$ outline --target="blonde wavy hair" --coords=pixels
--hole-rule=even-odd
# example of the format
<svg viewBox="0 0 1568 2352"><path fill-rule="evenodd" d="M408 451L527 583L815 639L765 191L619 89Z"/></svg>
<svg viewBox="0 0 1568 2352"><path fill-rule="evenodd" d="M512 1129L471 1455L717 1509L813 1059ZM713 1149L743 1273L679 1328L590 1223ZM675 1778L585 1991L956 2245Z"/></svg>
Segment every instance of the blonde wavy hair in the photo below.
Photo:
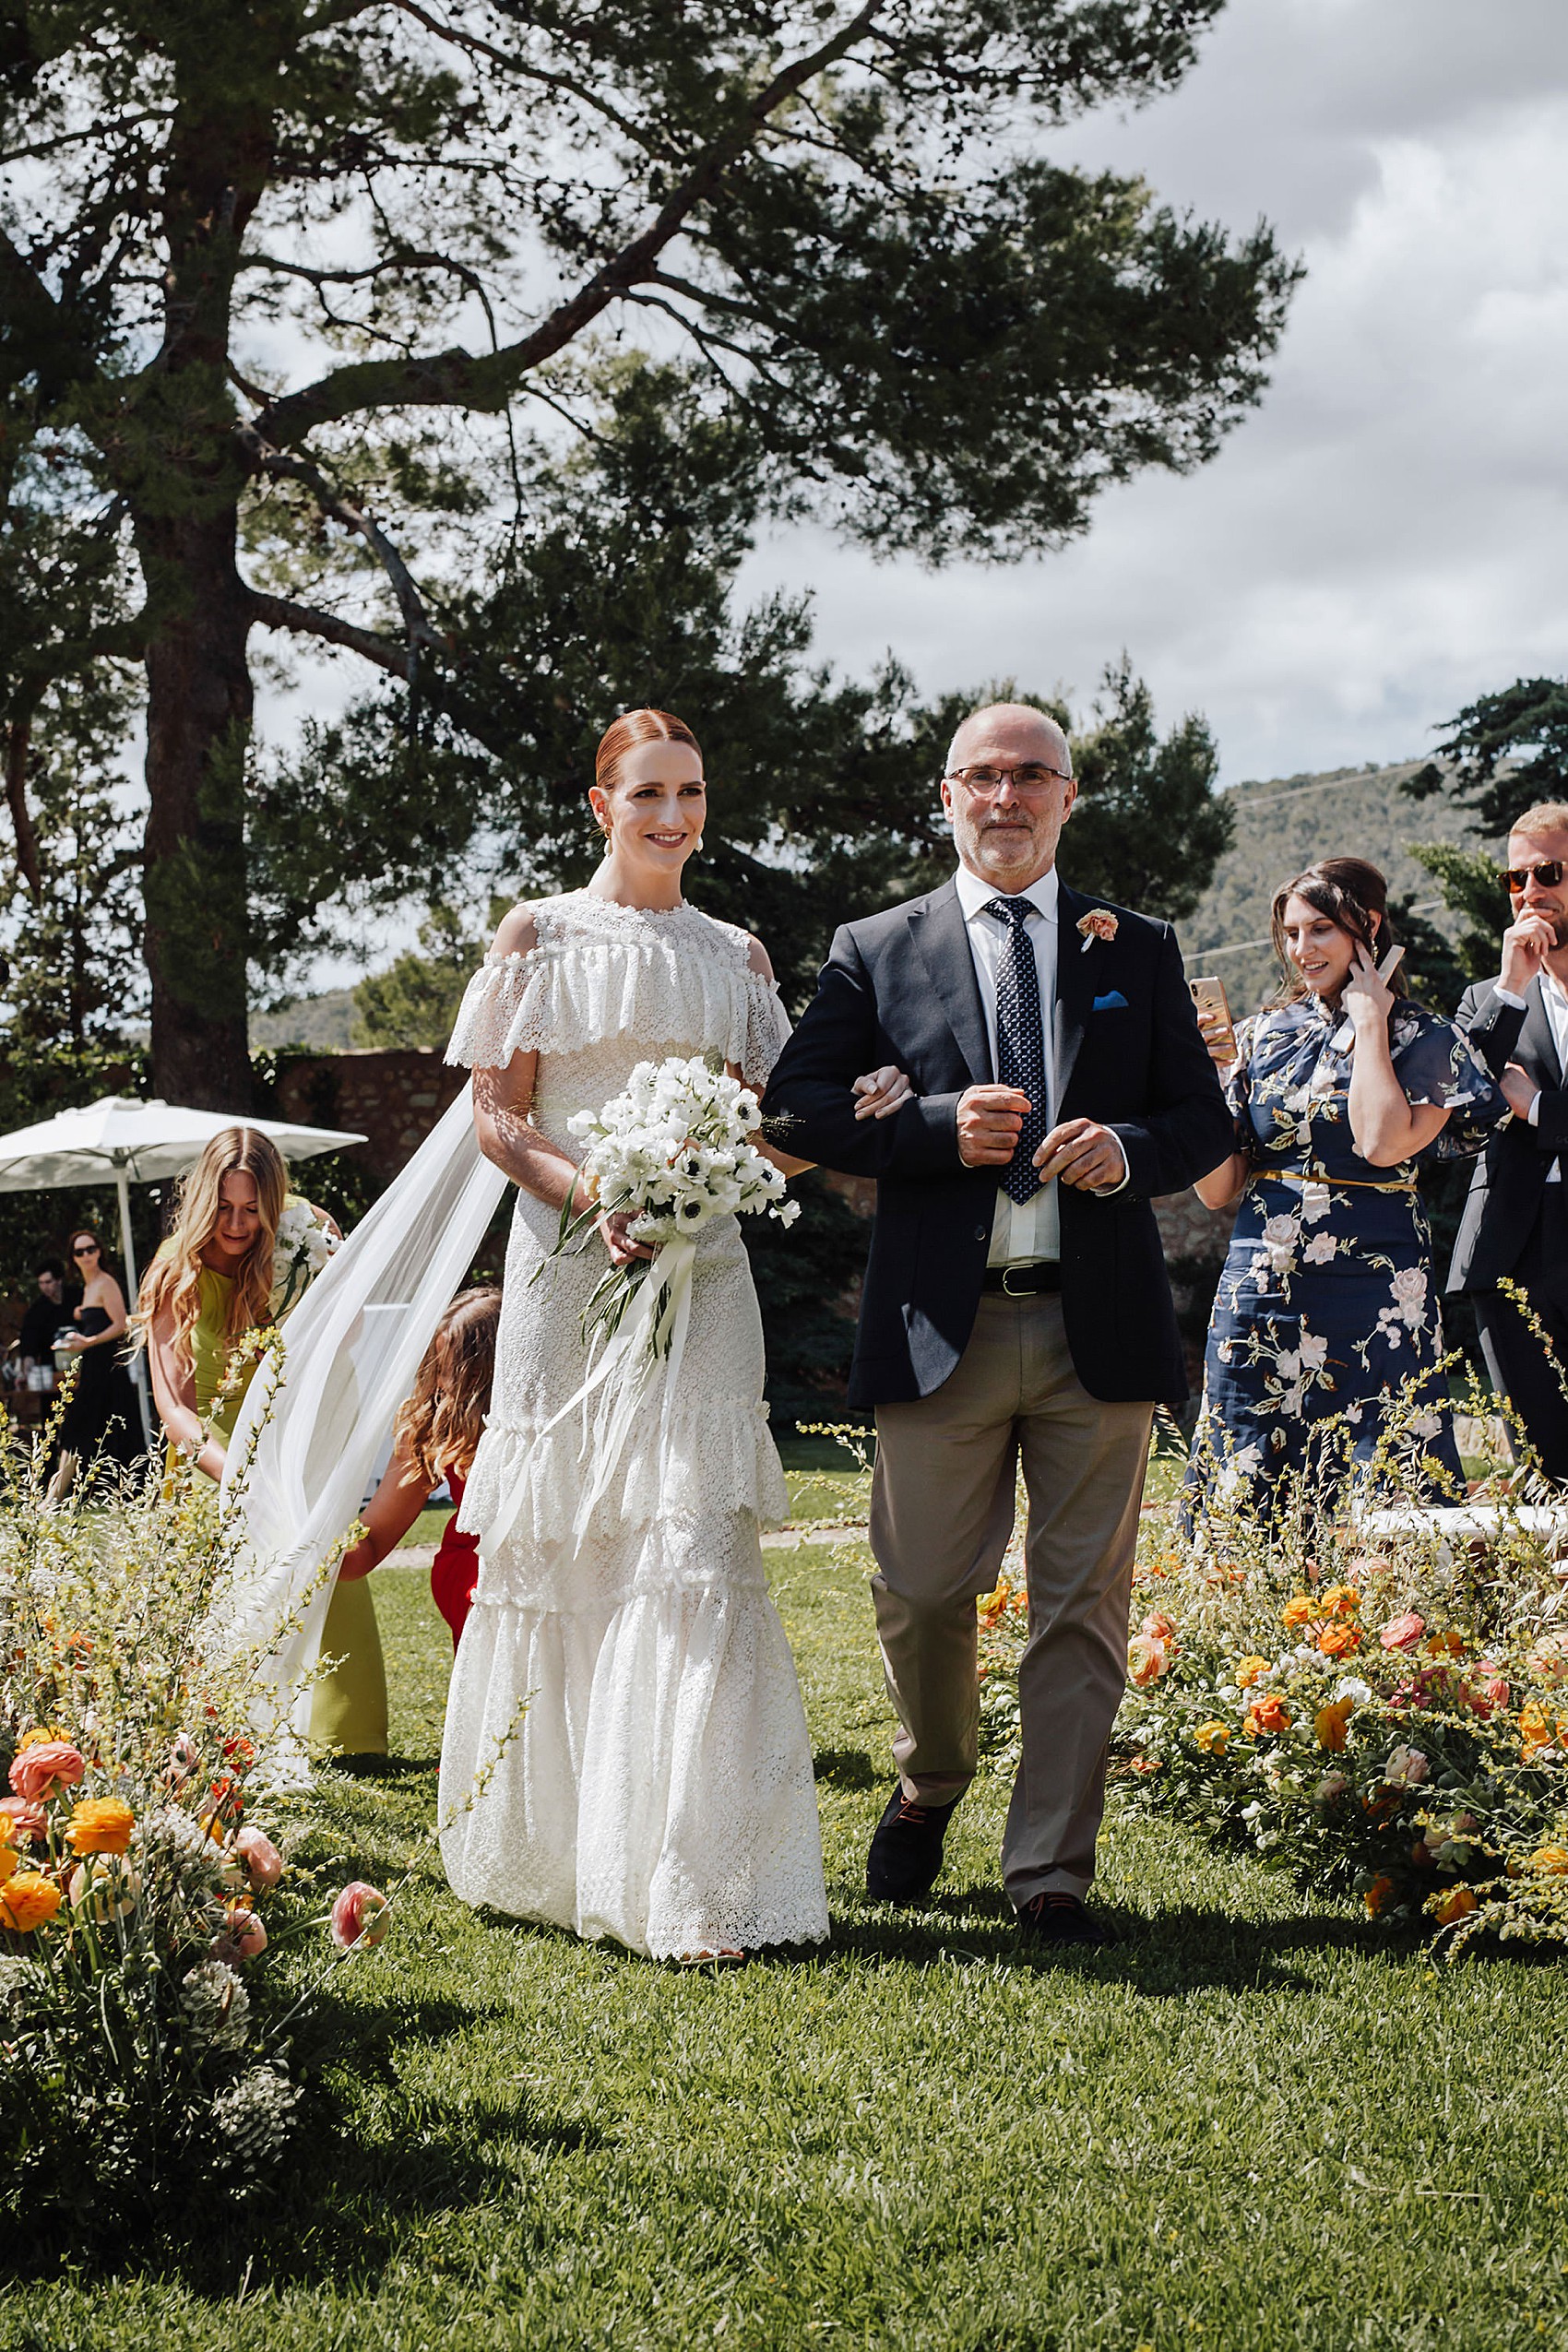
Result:
<svg viewBox="0 0 1568 2352"><path fill-rule="evenodd" d="M174 1223L161 1249L143 1277L137 1297L137 1336L144 1339L154 1319L167 1310L172 1316L176 1347L188 1357L191 1331L199 1314L202 1254L218 1227L223 1179L232 1174L248 1174L255 1183L259 1227L255 1240L233 1271L224 1338L232 1345L245 1330L267 1322L271 1300L275 1240L289 1190L288 1170L276 1146L264 1133L244 1125L234 1125L213 1136L177 1189Z"/></svg>
<svg viewBox="0 0 1568 2352"><path fill-rule="evenodd" d="M413 1391L398 1411L395 1427L395 1446L433 1488L449 1469L466 1477L480 1438L490 1404L502 1290L488 1284L461 1292L446 1308L418 1370Z"/></svg>

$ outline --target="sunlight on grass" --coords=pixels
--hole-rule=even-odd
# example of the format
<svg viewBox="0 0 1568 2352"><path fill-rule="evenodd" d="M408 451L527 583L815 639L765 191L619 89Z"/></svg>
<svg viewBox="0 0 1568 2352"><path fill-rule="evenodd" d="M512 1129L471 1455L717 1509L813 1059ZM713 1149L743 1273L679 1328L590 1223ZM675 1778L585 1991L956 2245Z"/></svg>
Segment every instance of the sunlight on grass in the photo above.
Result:
<svg viewBox="0 0 1568 2352"><path fill-rule="evenodd" d="M863 1846L890 1779L887 1713L861 1574L824 1545L774 1556L774 1588L799 1657L816 1751L835 1942L819 1954L705 1977L463 1909L426 1851L393 1940L332 1999L312 2033L328 2073L298 2180L254 2219L220 2215L200 2248L155 2253L114 2280L71 2276L28 2299L0 2299L0 2352L68 2345L77 2352L332 2352L340 2346L517 2347L852 2345L980 2352L1384 2347L1538 2346L1568 2334L1568 2286L1561 2249L1567 2002L1558 1966L1510 1960L1444 1970L1344 1908L1301 1906L1281 1880L1111 1805L1100 1895L1123 1936L1113 1949L1036 1969L1021 1963L995 1874L1005 1790L986 1776L956 1819L939 1900L913 1917L864 1904ZM378 1883L395 1875L431 1814L449 1639L413 1566L376 1575L393 1705L393 1759L372 1776L329 1776L316 1807L336 1852Z"/></svg>

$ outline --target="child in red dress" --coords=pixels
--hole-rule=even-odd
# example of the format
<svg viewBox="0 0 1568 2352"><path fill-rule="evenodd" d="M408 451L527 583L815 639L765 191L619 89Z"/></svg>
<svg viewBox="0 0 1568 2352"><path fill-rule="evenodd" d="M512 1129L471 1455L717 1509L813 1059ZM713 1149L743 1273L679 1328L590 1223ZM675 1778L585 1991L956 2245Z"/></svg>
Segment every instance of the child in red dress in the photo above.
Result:
<svg viewBox="0 0 1568 2352"><path fill-rule="evenodd" d="M413 1391L398 1414L391 1460L374 1494L360 1515L367 1535L345 1554L339 1574L350 1582L371 1574L412 1526L443 1475L458 1507L489 1408L502 1291L490 1285L462 1292L447 1307L419 1368ZM432 1564L432 1593L437 1608L451 1630L456 1649L471 1604L478 1566L478 1538L457 1529L457 1509L453 1510Z"/></svg>

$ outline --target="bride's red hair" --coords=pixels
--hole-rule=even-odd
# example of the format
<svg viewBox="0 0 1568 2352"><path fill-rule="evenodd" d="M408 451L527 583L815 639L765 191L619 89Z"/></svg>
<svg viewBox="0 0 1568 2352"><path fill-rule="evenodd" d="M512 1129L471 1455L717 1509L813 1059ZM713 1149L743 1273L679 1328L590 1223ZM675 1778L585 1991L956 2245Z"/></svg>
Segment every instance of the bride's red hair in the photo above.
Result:
<svg viewBox="0 0 1568 2352"><path fill-rule="evenodd" d="M633 749L645 742L664 740L687 743L701 760L703 754L693 731L681 719L655 708L639 708L621 715L604 733L596 751L595 783L601 790L612 791L619 782L621 766Z"/></svg>

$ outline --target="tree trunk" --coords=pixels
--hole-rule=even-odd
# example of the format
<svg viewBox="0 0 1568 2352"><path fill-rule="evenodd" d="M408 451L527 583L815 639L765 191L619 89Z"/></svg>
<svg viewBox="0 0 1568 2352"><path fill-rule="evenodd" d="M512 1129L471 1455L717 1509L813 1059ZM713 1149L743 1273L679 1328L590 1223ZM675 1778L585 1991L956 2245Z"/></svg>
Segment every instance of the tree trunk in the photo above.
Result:
<svg viewBox="0 0 1568 2352"><path fill-rule="evenodd" d="M148 706L145 952L151 982L151 1058L154 1092L169 1101L245 1115L254 1107L247 1033L247 921L244 811L254 695L245 654L250 614L235 561L236 511L225 505L192 516L145 519L137 532L147 576L175 584L147 651Z"/></svg>

